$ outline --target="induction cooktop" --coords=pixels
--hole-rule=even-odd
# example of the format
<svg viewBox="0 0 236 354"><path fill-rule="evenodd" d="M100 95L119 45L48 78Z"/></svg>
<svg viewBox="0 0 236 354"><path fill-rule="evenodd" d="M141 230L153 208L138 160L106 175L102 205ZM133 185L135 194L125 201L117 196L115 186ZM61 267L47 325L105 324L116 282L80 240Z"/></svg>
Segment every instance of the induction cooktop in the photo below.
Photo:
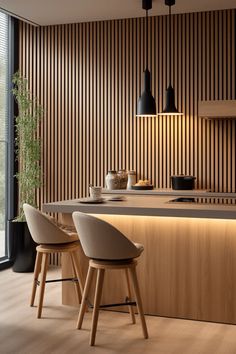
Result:
<svg viewBox="0 0 236 354"><path fill-rule="evenodd" d="M169 201L169 203L183 203L198 204L225 205L236 205L236 198L227 198L211 197L205 198L207 197L199 197L195 198L189 197L179 197Z"/></svg>

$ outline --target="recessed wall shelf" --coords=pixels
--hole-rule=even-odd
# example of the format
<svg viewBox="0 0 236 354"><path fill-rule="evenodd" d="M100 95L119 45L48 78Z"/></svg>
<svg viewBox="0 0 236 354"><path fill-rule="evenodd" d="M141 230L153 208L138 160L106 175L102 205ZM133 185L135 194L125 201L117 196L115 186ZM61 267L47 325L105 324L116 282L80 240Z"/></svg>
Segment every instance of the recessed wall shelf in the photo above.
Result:
<svg viewBox="0 0 236 354"><path fill-rule="evenodd" d="M198 112L199 113L199 117L202 117L208 119L236 119L236 100L212 100L210 101L199 101Z"/></svg>

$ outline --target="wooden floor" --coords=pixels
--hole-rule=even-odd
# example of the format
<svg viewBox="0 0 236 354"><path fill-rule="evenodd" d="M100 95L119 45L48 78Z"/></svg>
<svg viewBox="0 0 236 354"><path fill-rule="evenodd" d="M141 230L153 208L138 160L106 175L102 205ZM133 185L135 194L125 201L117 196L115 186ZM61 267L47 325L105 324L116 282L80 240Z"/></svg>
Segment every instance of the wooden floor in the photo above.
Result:
<svg viewBox="0 0 236 354"><path fill-rule="evenodd" d="M139 320L136 325L130 324L129 314L101 311L99 319L96 343L96 347L89 347L89 332L91 320L91 313L86 313L82 331L75 330L78 309L61 305L61 284L46 284L45 305L41 319L36 319L36 309L28 306L31 288L32 274L13 273L11 269L0 272L0 354L49 354L53 353L58 354L88 353L105 354L119 353L176 354L236 354L236 326L202 322L147 316L147 323L150 337L147 341L142 338L142 332ZM51 269L48 276L55 279L58 269Z"/></svg>

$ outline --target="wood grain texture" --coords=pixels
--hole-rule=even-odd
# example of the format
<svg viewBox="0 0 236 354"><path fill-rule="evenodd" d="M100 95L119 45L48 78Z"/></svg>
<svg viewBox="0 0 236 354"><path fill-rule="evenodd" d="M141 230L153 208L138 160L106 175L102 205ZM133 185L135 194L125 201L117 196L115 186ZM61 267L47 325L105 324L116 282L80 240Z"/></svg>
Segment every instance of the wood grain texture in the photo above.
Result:
<svg viewBox="0 0 236 354"><path fill-rule="evenodd" d="M236 293L236 260L235 256L236 250L236 241L235 234L236 220L224 220L156 217L96 215L98 217L111 223L133 241L143 244L145 252L138 258L137 274L140 286L140 290L145 314L227 323L236 324L236 305L235 301ZM123 302L126 295L122 271L117 270L117 275L107 272L104 282L104 287L102 299L102 303ZM67 283L63 285L63 296L64 304L76 305L71 286L69 290ZM84 276L86 275L88 264L87 258L81 254L80 259ZM64 218L67 223L72 222L71 216L65 213ZM70 265L66 261L62 266L68 273Z"/></svg>
<svg viewBox="0 0 236 354"><path fill-rule="evenodd" d="M231 119L236 119L236 100L214 100L210 101L200 101L199 104L199 115L200 117L204 117L212 119L228 119L233 118ZM216 123L216 134L218 131L218 126Z"/></svg>
<svg viewBox="0 0 236 354"><path fill-rule="evenodd" d="M220 11L173 15L173 34L172 43L173 51L172 74L178 108L185 114L181 117L169 116L165 117L135 118L137 100L142 90L143 82L145 32L143 18L53 26L36 28L20 22L20 71L28 78L31 91L38 97L46 111L39 132L42 139L42 148L43 186L37 195L39 207L44 202L82 197L88 195L88 183L104 186L106 173L110 169L135 169L139 178L150 179L157 188L170 187L170 175L179 173L195 175L197 179L197 188L210 189L217 191L235 192L235 121L225 122L205 121L198 117L198 101L215 100L235 100L235 10ZM168 16L149 17L149 63L152 79L152 91L156 99L158 111L162 111L165 101L165 91L168 81L168 71L169 59L167 54Z"/></svg>
<svg viewBox="0 0 236 354"><path fill-rule="evenodd" d="M99 352L103 354L144 353L152 353L197 354L201 353L228 354L235 354L236 350L235 338L236 334L236 326L203 322L151 316L146 317L147 325L149 330L150 340L143 340L139 325L131 325L129 314L119 312L101 311L99 318L99 329L97 340L97 348L90 348L88 344L91 324L92 312L86 313L81 331L75 330L78 313L78 309L70 306L61 306L60 287L59 283L51 283L46 290L45 302L46 310L45 316L40 320L35 319L35 309L29 306L28 301L32 279L32 273L16 273L9 269L1 271L0 282L0 300L1 328L0 332L1 352L14 354L25 353L32 353L36 354L49 353L66 354L64 353L76 354L81 353L92 354ZM49 268L49 279L61 278L60 271Z"/></svg>

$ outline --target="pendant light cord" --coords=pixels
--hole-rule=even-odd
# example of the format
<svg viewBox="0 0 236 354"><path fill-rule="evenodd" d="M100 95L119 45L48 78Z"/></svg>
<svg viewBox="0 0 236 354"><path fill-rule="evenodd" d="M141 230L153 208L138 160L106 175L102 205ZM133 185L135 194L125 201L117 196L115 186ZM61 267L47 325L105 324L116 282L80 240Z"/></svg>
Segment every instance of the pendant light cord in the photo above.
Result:
<svg viewBox="0 0 236 354"><path fill-rule="evenodd" d="M148 70L148 10L146 10L146 70Z"/></svg>
<svg viewBox="0 0 236 354"><path fill-rule="evenodd" d="M172 71L171 68L172 60L171 45L171 6L169 6L169 86L171 86L171 81L172 83L171 76Z"/></svg>

